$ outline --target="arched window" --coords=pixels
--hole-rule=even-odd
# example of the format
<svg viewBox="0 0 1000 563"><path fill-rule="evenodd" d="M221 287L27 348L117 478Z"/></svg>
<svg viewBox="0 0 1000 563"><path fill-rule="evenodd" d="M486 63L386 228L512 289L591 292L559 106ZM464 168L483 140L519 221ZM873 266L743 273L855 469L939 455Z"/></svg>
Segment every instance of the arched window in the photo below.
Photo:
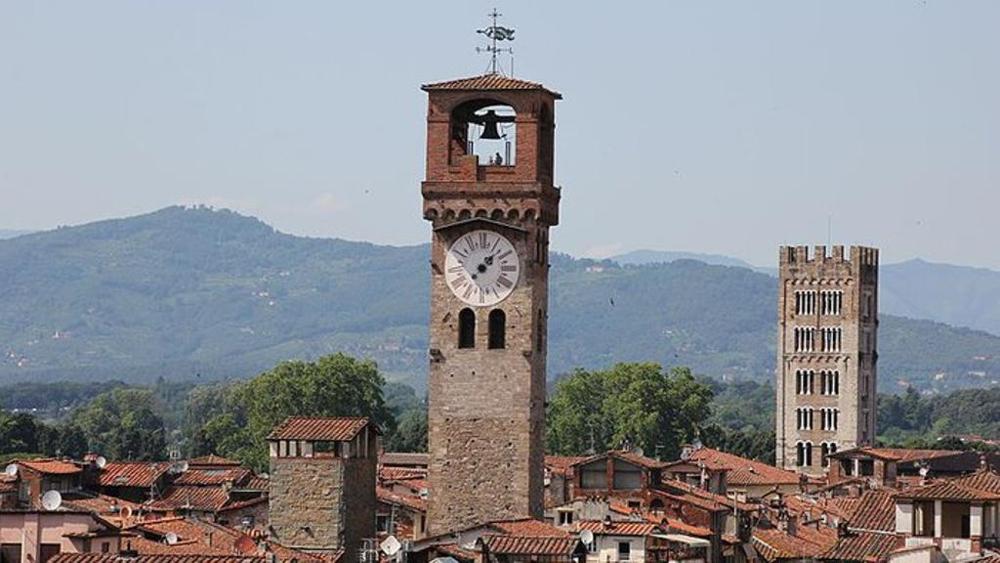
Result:
<svg viewBox="0 0 1000 563"><path fill-rule="evenodd" d="M805 456L804 445L801 441L796 444L796 465L802 467L805 463Z"/></svg>
<svg viewBox="0 0 1000 563"><path fill-rule="evenodd" d="M506 319L504 311L500 309L495 309L490 312L488 320L489 324L489 338L488 347L491 349L501 349L505 348L505 325Z"/></svg>
<svg viewBox="0 0 1000 563"><path fill-rule="evenodd" d="M458 348L475 348L475 327L476 321L475 314L470 308L464 308L459 314L459 333Z"/></svg>

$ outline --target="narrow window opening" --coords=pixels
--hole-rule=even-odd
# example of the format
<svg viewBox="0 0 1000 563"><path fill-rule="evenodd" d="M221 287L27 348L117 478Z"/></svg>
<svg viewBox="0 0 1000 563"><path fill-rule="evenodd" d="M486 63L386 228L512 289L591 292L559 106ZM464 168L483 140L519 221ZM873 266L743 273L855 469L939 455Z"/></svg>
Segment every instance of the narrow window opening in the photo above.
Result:
<svg viewBox="0 0 1000 563"><path fill-rule="evenodd" d="M506 320L504 311L500 309L493 309L489 315L489 340L488 347L491 349L501 349L505 348L505 324Z"/></svg>
<svg viewBox="0 0 1000 563"><path fill-rule="evenodd" d="M464 308L459 315L459 337L458 348L475 348L475 325L476 323L475 314L470 308Z"/></svg>

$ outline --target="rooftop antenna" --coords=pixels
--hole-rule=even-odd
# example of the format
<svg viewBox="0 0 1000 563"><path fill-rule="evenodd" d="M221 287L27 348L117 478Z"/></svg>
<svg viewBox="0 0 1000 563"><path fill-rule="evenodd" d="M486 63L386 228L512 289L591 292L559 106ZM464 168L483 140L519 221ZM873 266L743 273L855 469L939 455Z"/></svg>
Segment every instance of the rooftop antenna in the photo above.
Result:
<svg viewBox="0 0 1000 563"><path fill-rule="evenodd" d="M503 15L494 8L492 12L487 15L491 18L492 24L486 28L477 30L477 33L485 35L490 40L490 44L485 47L476 47L476 53L489 52L491 57L490 74L499 74L497 57L498 53L507 52L513 57L513 51L511 47L498 47L498 41L514 41L514 29L497 25L497 19Z"/></svg>

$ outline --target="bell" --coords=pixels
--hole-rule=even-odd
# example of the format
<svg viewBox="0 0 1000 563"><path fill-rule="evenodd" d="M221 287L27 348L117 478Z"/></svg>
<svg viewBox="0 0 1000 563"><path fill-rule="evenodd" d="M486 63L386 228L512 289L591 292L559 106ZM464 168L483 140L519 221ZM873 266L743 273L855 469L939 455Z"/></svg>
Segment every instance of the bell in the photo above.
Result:
<svg viewBox="0 0 1000 563"><path fill-rule="evenodd" d="M489 110L482 117L483 132L480 136L480 139L498 140L501 139L498 129L497 124L499 120L497 115L494 110Z"/></svg>

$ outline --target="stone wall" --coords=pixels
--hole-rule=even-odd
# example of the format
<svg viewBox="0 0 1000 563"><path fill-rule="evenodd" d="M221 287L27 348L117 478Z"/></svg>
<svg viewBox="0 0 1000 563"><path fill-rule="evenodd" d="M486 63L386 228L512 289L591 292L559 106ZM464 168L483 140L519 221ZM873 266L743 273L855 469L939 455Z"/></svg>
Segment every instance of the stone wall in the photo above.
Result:
<svg viewBox="0 0 1000 563"><path fill-rule="evenodd" d="M271 457L270 462L270 485L269 508L270 523L273 529L272 539L285 546L307 550L336 550L344 546L345 519L344 504L344 463L338 458Z"/></svg>

